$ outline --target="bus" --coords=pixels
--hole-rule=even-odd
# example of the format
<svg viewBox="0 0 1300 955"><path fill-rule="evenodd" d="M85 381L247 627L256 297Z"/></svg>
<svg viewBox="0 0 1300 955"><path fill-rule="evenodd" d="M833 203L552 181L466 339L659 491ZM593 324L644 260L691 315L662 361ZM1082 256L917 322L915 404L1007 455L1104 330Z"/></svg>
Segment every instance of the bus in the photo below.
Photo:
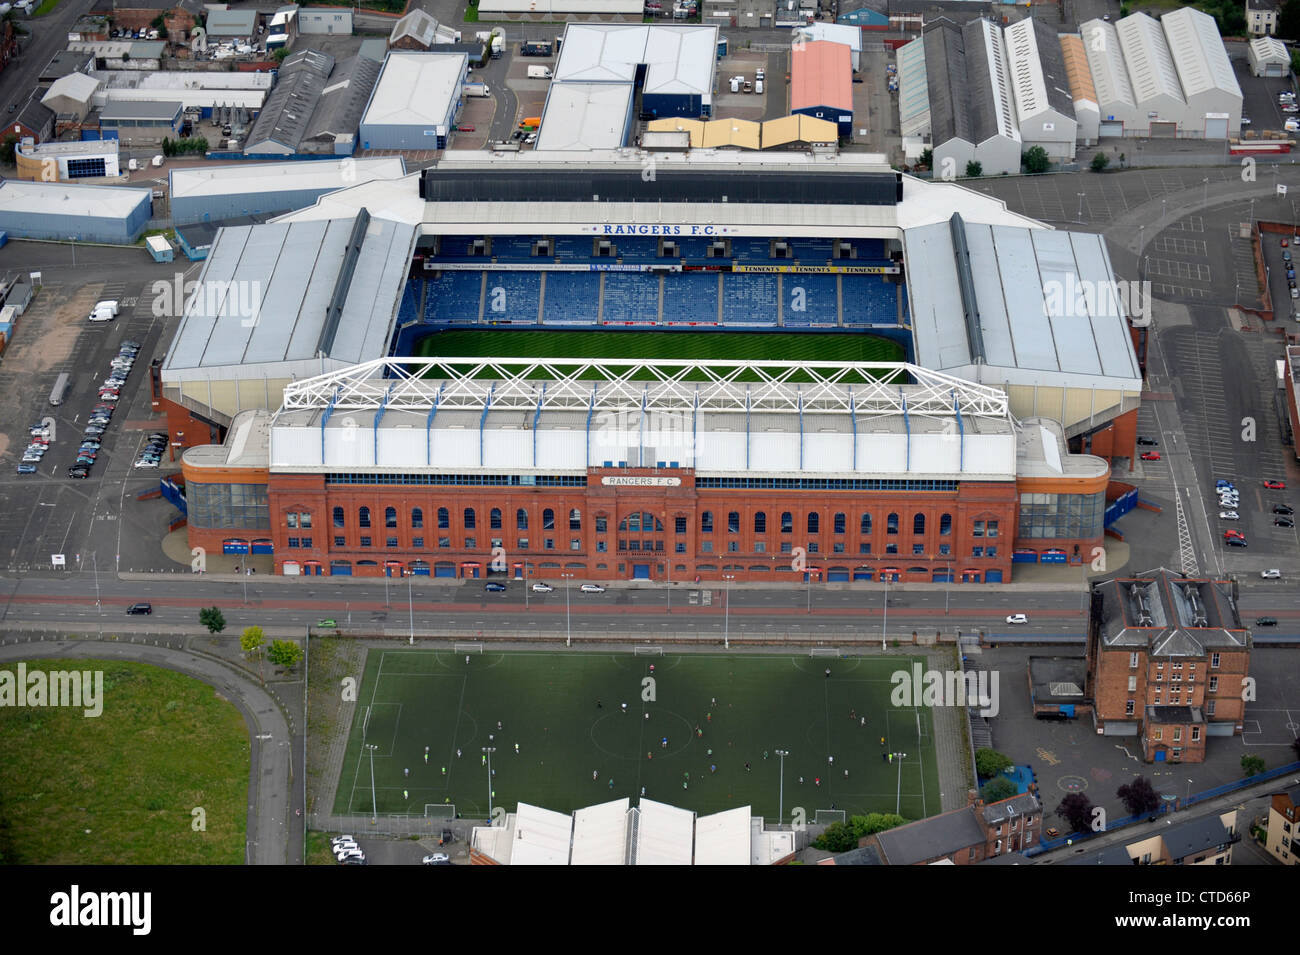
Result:
<svg viewBox="0 0 1300 955"><path fill-rule="evenodd" d="M70 386L70 375L66 372L59 375L53 388L49 398L49 402L51 406L58 406L62 404Z"/></svg>

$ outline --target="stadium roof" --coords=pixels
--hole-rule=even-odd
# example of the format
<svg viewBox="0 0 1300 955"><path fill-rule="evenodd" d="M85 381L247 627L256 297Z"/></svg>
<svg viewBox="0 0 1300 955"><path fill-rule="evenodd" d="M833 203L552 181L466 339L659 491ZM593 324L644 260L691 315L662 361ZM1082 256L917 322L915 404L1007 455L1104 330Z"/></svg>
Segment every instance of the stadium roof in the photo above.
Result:
<svg viewBox="0 0 1300 955"><path fill-rule="evenodd" d="M1185 96L1189 97L1215 89L1240 98L1242 93L1214 18L1192 7L1184 7L1162 15L1161 22Z"/></svg>
<svg viewBox="0 0 1300 955"><path fill-rule="evenodd" d="M636 865L690 865L692 861L693 812L642 798L639 804L639 817L634 848L634 860Z"/></svg>
<svg viewBox="0 0 1300 955"><path fill-rule="evenodd" d="M466 74L468 57L462 53L415 52L393 51L388 54L363 118L365 125L431 125L443 122L449 113L451 104L460 98L462 82Z"/></svg>
<svg viewBox="0 0 1300 955"><path fill-rule="evenodd" d="M151 199L151 190L138 188L11 180L0 181L0 210L12 213L23 213L35 215L60 215L69 218L126 218L143 202L147 205Z"/></svg>
<svg viewBox="0 0 1300 955"><path fill-rule="evenodd" d="M1054 384L1062 373L1087 386L1104 382L1112 387L1139 388L1141 377L1127 327L1125 303L1121 299L1103 237L1094 234L970 224L955 216L949 222L908 230L904 240L911 273L923 272L927 280L909 282L917 361L922 365L981 380L1006 380L1015 383L1047 382L1042 373L1051 373Z"/></svg>
<svg viewBox="0 0 1300 955"><path fill-rule="evenodd" d="M745 806L705 816L697 817L695 824L695 842L694 865L748 865L751 861L750 833L752 816L751 807Z"/></svg>
<svg viewBox="0 0 1300 955"><path fill-rule="evenodd" d="M601 83L570 82L550 84L537 142L537 149L588 152L593 149L614 148L623 146L630 123L634 91L632 85Z"/></svg>
<svg viewBox="0 0 1300 955"><path fill-rule="evenodd" d="M1120 46L1115 24L1095 18L1080 26L1082 43L1090 68L1090 74L1097 94L1099 106L1105 107L1115 104L1136 109L1137 98L1125 64L1125 59Z"/></svg>
<svg viewBox="0 0 1300 955"><path fill-rule="evenodd" d="M1008 57L1018 117L1021 123L1046 110L1054 110L1064 116L1074 118L1073 99L1068 88L1067 70L1061 44L1054 29L1041 19L1029 18L1008 26L1005 31L1008 50Z"/></svg>
<svg viewBox="0 0 1300 955"><path fill-rule="evenodd" d="M791 55L790 107L792 111L821 106L853 111L851 48L841 43L822 41L812 41L794 45Z"/></svg>
<svg viewBox="0 0 1300 955"><path fill-rule="evenodd" d="M162 368L163 381L173 382L224 375L227 379L305 376L385 353L415 240L414 228L369 216L364 210L352 219L235 227L222 230L203 265L194 294L190 297Z"/></svg>
<svg viewBox="0 0 1300 955"><path fill-rule="evenodd" d="M573 829L571 859L572 865L623 865L626 861L628 838L630 801L627 797L609 802L576 810L573 814Z"/></svg>
<svg viewBox="0 0 1300 955"><path fill-rule="evenodd" d="M1087 101L1097 105L1098 98L1082 40L1079 36L1069 35L1061 35L1059 39L1070 93L1075 101Z"/></svg>
<svg viewBox="0 0 1300 955"><path fill-rule="evenodd" d="M1185 102L1177 69L1164 32L1157 21L1144 13L1138 12L1118 21L1115 30L1139 105L1146 103L1163 95L1177 102Z"/></svg>
<svg viewBox="0 0 1300 955"><path fill-rule="evenodd" d="M402 157L388 157L327 159L260 163L242 162L231 165L184 167L170 170L170 194L173 199L236 194L253 194L313 190L329 190L377 179L396 179L406 174Z"/></svg>
<svg viewBox="0 0 1300 955"><path fill-rule="evenodd" d="M573 822L572 816L519 802L517 807L513 830L513 844L510 859L512 865L565 865L569 864L570 844Z"/></svg>

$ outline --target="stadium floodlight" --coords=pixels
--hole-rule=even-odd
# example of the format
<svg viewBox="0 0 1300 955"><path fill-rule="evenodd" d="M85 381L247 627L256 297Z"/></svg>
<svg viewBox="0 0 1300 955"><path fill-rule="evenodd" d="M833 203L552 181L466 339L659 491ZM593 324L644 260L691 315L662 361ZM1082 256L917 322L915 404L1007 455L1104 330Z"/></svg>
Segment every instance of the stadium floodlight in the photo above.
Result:
<svg viewBox="0 0 1300 955"><path fill-rule="evenodd" d="M491 820L493 812L492 802L493 792L493 788L491 762L491 755L496 751L496 747L483 747L482 751L486 756L486 763L488 779L489 803L489 821Z"/></svg>
<svg viewBox="0 0 1300 955"><path fill-rule="evenodd" d="M374 759L374 752L377 748L377 744L366 744L366 748L369 750L372 788L372 825L377 825L377 804L375 792L375 783L373 759Z"/></svg>
<svg viewBox="0 0 1300 955"><path fill-rule="evenodd" d="M778 819L783 821L783 794L784 772L784 758L789 755L788 751L781 749L776 749L775 752L778 756L780 760L780 765L779 772L780 776L779 787L779 802Z"/></svg>
<svg viewBox="0 0 1300 955"><path fill-rule="evenodd" d="M729 622L730 582L735 579L735 574L729 574L723 573L722 578L726 582L724 592L724 649L729 649Z"/></svg>

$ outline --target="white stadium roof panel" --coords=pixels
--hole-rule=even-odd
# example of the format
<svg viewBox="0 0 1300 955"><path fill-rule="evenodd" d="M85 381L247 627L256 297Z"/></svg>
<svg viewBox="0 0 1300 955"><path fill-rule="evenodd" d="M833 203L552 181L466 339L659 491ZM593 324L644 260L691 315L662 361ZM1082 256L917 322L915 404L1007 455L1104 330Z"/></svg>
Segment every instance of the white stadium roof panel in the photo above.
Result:
<svg viewBox="0 0 1300 955"><path fill-rule="evenodd" d="M1139 105L1163 96L1178 102L1185 102L1179 77L1165 34L1158 21L1140 12L1121 19L1116 26L1120 49L1128 68L1133 88Z"/></svg>
<svg viewBox="0 0 1300 955"><path fill-rule="evenodd" d="M643 798L639 804L639 818L636 837L635 860L637 865L691 865L693 860L693 837L694 813L689 810L678 808Z"/></svg>
<svg viewBox="0 0 1300 955"><path fill-rule="evenodd" d="M751 861L751 807L745 806L697 818L695 829L695 865L749 865Z"/></svg>
<svg viewBox="0 0 1300 955"><path fill-rule="evenodd" d="M1241 90L1225 48L1214 18L1192 7L1185 7L1162 15L1161 21L1185 95L1190 96L1215 89L1240 97Z"/></svg>
<svg viewBox="0 0 1300 955"><path fill-rule="evenodd" d="M567 865L569 861L572 826L572 818L568 815L519 802L515 816L513 847L511 853L511 865Z"/></svg>
<svg viewBox="0 0 1300 955"><path fill-rule="evenodd" d="M326 189L333 190L372 180L396 179L406 174L402 157L379 157L280 162L244 162L228 165L176 168L169 173L172 199L226 195Z"/></svg>
<svg viewBox="0 0 1300 955"><path fill-rule="evenodd" d="M1126 67L1114 24L1096 18L1081 25L1081 35L1093 82L1100 104L1103 108L1115 103L1135 108L1137 100Z"/></svg>
<svg viewBox="0 0 1300 955"><path fill-rule="evenodd" d="M626 860L630 802L627 797L609 802L576 810L573 815L573 831L571 865L624 865Z"/></svg>
<svg viewBox="0 0 1300 955"><path fill-rule="evenodd" d="M1054 309L1049 307L1043 296L1043 290L1068 289L1080 274L1069 232L1045 231L1032 236L1032 248L1029 252L1030 261L1037 261L1038 280L1033 298L1046 315L1051 332L1050 340L1054 348L1053 362L1045 367L1099 376L1104 372L1097 349L1089 313L1078 314L1077 303L1082 300L1087 308L1086 299L1058 296L1065 309ZM994 230L995 242L1003 230Z"/></svg>

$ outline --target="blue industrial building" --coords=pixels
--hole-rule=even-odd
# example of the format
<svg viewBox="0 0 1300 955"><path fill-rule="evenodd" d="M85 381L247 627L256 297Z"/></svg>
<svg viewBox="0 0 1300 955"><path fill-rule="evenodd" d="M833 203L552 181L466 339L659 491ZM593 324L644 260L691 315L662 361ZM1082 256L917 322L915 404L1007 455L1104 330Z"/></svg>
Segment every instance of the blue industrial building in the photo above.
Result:
<svg viewBox="0 0 1300 955"><path fill-rule="evenodd" d="M11 238L25 238L84 241L130 245L138 239L152 215L151 189L8 180L0 183L0 229Z"/></svg>

